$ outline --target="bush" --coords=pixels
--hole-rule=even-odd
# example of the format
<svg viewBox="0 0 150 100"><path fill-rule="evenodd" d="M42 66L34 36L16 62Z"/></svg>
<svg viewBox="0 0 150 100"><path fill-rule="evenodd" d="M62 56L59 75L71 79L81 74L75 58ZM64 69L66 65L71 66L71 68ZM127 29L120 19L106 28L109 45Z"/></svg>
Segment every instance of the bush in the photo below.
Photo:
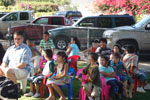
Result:
<svg viewBox="0 0 150 100"><path fill-rule="evenodd" d="M15 4L15 0L0 0L0 5L2 6L9 7L7 6L14 5Z"/></svg>
<svg viewBox="0 0 150 100"><path fill-rule="evenodd" d="M42 5L38 4L39 5L35 4L30 5L32 4L20 4L20 8L24 10L34 10L36 12L49 12L58 11L59 9L58 10L58 5L52 4L46 4Z"/></svg>

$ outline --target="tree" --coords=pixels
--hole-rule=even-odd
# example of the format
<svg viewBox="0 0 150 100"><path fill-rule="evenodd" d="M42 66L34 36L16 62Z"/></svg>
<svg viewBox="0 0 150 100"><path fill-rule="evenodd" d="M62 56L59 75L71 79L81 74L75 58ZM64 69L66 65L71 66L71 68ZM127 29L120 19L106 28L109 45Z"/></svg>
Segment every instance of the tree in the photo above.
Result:
<svg viewBox="0 0 150 100"><path fill-rule="evenodd" d="M0 0L0 5L7 7L10 5L14 5L15 4L15 0Z"/></svg>
<svg viewBox="0 0 150 100"><path fill-rule="evenodd" d="M117 13L125 11L127 13L133 15L139 14L143 14L147 13L146 14L150 13L150 0L95 0L94 3L94 4L96 7L96 9L104 11L108 13Z"/></svg>

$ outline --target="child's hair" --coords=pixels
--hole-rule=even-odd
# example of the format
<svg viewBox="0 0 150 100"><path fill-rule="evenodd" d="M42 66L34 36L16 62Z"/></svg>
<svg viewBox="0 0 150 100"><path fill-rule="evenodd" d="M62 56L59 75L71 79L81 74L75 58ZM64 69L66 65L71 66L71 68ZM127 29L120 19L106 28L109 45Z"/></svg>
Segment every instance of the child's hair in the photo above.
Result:
<svg viewBox="0 0 150 100"><path fill-rule="evenodd" d="M130 53L134 53L135 51L134 46L130 45L128 45L126 49L127 52Z"/></svg>
<svg viewBox="0 0 150 100"><path fill-rule="evenodd" d="M52 58L53 54L52 50L51 49L47 49L46 48L45 53L48 58Z"/></svg>
<svg viewBox="0 0 150 100"><path fill-rule="evenodd" d="M18 35L24 38L25 36L24 31L15 31L13 35Z"/></svg>
<svg viewBox="0 0 150 100"><path fill-rule="evenodd" d="M49 36L49 33L47 32L43 33Z"/></svg>
<svg viewBox="0 0 150 100"><path fill-rule="evenodd" d="M110 62L108 57L104 55L101 55L101 58L105 59L106 62L109 67L110 63Z"/></svg>
<svg viewBox="0 0 150 100"><path fill-rule="evenodd" d="M77 37L71 37L75 42L76 45L77 43L79 50L80 48L80 42Z"/></svg>
<svg viewBox="0 0 150 100"><path fill-rule="evenodd" d="M26 42L29 47L32 47L36 44L31 40L27 40Z"/></svg>
<svg viewBox="0 0 150 100"><path fill-rule="evenodd" d="M97 61L98 57L99 56L95 53L90 53L90 55L94 61Z"/></svg>
<svg viewBox="0 0 150 100"><path fill-rule="evenodd" d="M118 52L114 53L111 54L117 58L121 59L121 54Z"/></svg>
<svg viewBox="0 0 150 100"><path fill-rule="evenodd" d="M65 58L65 59L62 70L61 71L65 70L64 69L65 64L67 63L67 59L68 57L64 51L59 51L57 54L57 55Z"/></svg>
<svg viewBox="0 0 150 100"><path fill-rule="evenodd" d="M101 42L98 40L100 39L96 39L93 41L91 42L97 43Z"/></svg>
<svg viewBox="0 0 150 100"><path fill-rule="evenodd" d="M65 58L65 62L64 60L65 64L67 62L67 58L68 58L65 52L63 51L59 51L57 54L57 55Z"/></svg>
<svg viewBox="0 0 150 100"><path fill-rule="evenodd" d="M107 39L105 38L101 38L100 41L101 43L101 41L107 44Z"/></svg>
<svg viewBox="0 0 150 100"><path fill-rule="evenodd" d="M115 52L113 50L115 46L118 47L120 53L122 54L123 52L123 50L122 50L120 45L119 44L115 44L113 47L112 52Z"/></svg>

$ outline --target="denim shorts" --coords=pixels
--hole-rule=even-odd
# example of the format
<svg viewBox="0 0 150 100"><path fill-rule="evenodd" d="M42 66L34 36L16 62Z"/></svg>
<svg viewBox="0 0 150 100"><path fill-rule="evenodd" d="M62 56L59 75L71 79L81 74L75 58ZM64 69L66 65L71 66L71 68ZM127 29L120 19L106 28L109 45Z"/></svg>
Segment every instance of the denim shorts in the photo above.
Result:
<svg viewBox="0 0 150 100"><path fill-rule="evenodd" d="M144 74L140 74L136 73L135 76L139 81L143 81L148 79L147 78L146 74L142 73Z"/></svg>
<svg viewBox="0 0 150 100"><path fill-rule="evenodd" d="M129 76L128 79L128 83L134 83L133 76Z"/></svg>
<svg viewBox="0 0 150 100"><path fill-rule="evenodd" d="M128 83L134 83L134 81L132 77L133 76L129 76L128 78L127 74L123 75L116 75L120 77L120 81L125 82L127 79Z"/></svg>
<svg viewBox="0 0 150 100"><path fill-rule="evenodd" d="M128 81L128 76L126 75L116 75L120 77L120 81L125 82L127 79Z"/></svg>
<svg viewBox="0 0 150 100"><path fill-rule="evenodd" d="M29 81L36 84L40 84L43 80L44 79L44 75L40 74L40 75L29 77L31 78L28 78Z"/></svg>

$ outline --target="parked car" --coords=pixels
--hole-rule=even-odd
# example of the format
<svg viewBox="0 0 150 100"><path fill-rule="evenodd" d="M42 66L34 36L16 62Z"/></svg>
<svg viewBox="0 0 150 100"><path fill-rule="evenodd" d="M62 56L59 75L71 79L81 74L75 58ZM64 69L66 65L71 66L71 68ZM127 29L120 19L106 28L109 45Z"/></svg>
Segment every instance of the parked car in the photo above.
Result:
<svg viewBox="0 0 150 100"><path fill-rule="evenodd" d="M7 14L0 18L0 38L2 38L8 33L8 29L9 25L12 26L20 25L29 24L33 19L33 11L14 11L16 12L12 12Z"/></svg>
<svg viewBox="0 0 150 100"><path fill-rule="evenodd" d="M61 16L43 16L41 17L40 17L36 19L29 24L27 25L17 26L11 27L11 34L12 34L16 31L24 31L25 35L25 41L26 39L37 40L41 40L43 36L43 33L48 31L50 29L57 28L63 26L67 25L65 26L71 25L67 22L66 21L65 17Z"/></svg>
<svg viewBox="0 0 150 100"><path fill-rule="evenodd" d="M56 47L59 49L65 49L67 45L70 40L69 40L71 36L75 36L80 40L81 44L81 48L86 48L87 43L88 39L86 38L88 38L87 34L89 33L89 38L90 44L93 39L101 38L103 34L103 32L109 28L111 28L126 25L132 25L136 22L133 16L127 15L102 15L98 16L93 16L83 17L80 19L75 23L72 26L68 27L63 27L50 30L49 31L54 42Z"/></svg>
<svg viewBox="0 0 150 100"><path fill-rule="evenodd" d="M57 12L53 15L60 15L66 17L66 18L71 17L74 22L75 22L82 17L82 15L80 11L59 11L61 12Z"/></svg>
<svg viewBox="0 0 150 100"><path fill-rule="evenodd" d="M115 44L116 44L116 43L121 45L121 47L125 49L127 47L125 46L131 45L135 47L135 49L139 52L137 53L143 54L147 54L145 53L149 52L150 48L150 15L146 17L142 20L134 25L130 26L126 26L114 28L106 31L104 32L103 37L107 38L108 40L108 46L111 47Z"/></svg>
<svg viewBox="0 0 150 100"><path fill-rule="evenodd" d="M0 12L0 18L5 15L9 13L7 12Z"/></svg>

